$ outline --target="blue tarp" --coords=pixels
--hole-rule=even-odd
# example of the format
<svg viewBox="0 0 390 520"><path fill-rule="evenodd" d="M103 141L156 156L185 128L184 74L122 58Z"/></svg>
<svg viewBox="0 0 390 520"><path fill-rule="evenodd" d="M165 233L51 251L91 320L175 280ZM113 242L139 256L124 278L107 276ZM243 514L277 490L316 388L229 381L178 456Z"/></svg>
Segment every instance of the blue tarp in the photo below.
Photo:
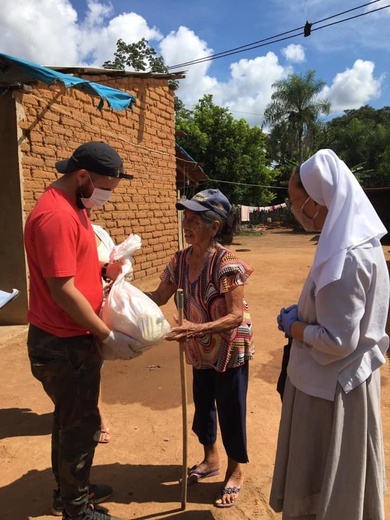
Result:
<svg viewBox="0 0 390 520"><path fill-rule="evenodd" d="M67 88L76 88L92 96L99 96L101 100L97 109L102 110L105 101L111 109L122 110L132 107L136 100L134 96L126 92L80 78L59 72L53 70L33 63L0 53L0 86L9 86L16 83L24 83L34 80L38 80L50 85L60 82Z"/></svg>

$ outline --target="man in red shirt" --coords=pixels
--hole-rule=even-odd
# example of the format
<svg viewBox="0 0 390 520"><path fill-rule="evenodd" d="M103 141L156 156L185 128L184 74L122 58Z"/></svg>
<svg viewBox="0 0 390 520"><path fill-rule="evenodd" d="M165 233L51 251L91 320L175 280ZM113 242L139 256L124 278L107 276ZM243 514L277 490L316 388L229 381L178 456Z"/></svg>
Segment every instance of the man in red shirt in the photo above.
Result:
<svg viewBox="0 0 390 520"><path fill-rule="evenodd" d="M54 404L52 439L52 467L58 488L54 491L52 512L68 520L115 520L104 510L95 505L111 496L112 488L106 485L93 485L89 483L90 470L101 427L97 402L99 393L101 358L97 344L97 340L109 345L122 346L129 351L128 359L139 355L131 349L135 342L132 338L109 329L99 317L103 296L101 276L114 280L122 269L119 263L104 264L103 270L99 264L94 233L86 209L103 205L122 178L133 178L123 172L122 160L116 150L104 142L88 142L78 147L70 158L56 163L56 169L64 174L47 188L28 217L25 228L25 244L30 276L29 328L27 346L33 375L42 383L44 389Z"/></svg>

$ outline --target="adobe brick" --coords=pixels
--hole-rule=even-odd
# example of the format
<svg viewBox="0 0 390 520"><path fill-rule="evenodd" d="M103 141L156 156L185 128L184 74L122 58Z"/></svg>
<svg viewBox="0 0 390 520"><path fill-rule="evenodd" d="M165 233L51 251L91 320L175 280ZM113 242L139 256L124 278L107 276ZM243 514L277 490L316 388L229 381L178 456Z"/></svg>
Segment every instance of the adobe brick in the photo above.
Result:
<svg viewBox="0 0 390 520"><path fill-rule="evenodd" d="M35 166L40 167L44 166L44 161L42 157L36 157L32 156L24 155L22 160L23 164Z"/></svg>
<svg viewBox="0 0 390 520"><path fill-rule="evenodd" d="M49 121L59 122L60 118L60 115L54 111L48 110L43 116L43 118Z"/></svg>
<svg viewBox="0 0 390 520"><path fill-rule="evenodd" d="M64 117L64 115L61 119L61 122L63 126L68 127L77 128L75 127L80 127L80 122L76 120L74 120L69 117Z"/></svg>

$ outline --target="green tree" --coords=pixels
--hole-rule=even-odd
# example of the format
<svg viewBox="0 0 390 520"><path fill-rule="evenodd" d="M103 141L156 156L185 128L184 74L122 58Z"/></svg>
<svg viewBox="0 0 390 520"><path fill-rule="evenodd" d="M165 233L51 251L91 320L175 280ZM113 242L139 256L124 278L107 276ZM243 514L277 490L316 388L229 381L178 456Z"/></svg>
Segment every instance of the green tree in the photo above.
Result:
<svg viewBox="0 0 390 520"><path fill-rule="evenodd" d="M370 183L372 187L381 187L390 186L390 144L386 146L386 147L381 154L380 160L378 164L377 175L375 181ZM390 134L389 137L390 139Z"/></svg>
<svg viewBox="0 0 390 520"><path fill-rule="evenodd" d="M166 65L162 56L158 56L154 48L149 46L148 42L144 37L137 42L130 44L125 43L121 38L117 42L117 49L114 55L114 61L107 60L103 63L102 67L108 69L125 70L126 68L131 68L136 71L147 71L157 73L169 73L169 69ZM176 112L182 108L183 104L179 98L175 95L174 100L174 104ZM178 87L178 80L169 80L170 87L175 91Z"/></svg>
<svg viewBox="0 0 390 520"><path fill-rule="evenodd" d="M298 149L295 140L292 136L288 121L283 121L280 123L275 124L269 134L267 134L267 156L272 163L277 167L279 174L278 182L284 181L288 181L294 168L299 164ZM318 121L312 128L311 133L312 138L310 144L310 149L313 152L305 152L307 157L312 153L318 149L317 142L325 130L324 125Z"/></svg>
<svg viewBox="0 0 390 520"><path fill-rule="evenodd" d="M373 187L390 186L390 107L385 107L377 110L369 106L365 106L358 109L345 111L343 116L335 118L326 124L326 130L323 135L319 147L333 149L346 163L350 167L364 187Z"/></svg>
<svg viewBox="0 0 390 520"><path fill-rule="evenodd" d="M281 80L274 83L275 90L271 97L271 101L266 108L264 115L264 124L272 126L270 139L278 139L279 144L284 153L288 153L287 159L292 160L296 158L296 162L302 162L312 151L319 128L318 118L321 114L329 115L331 105L329 101L316 99L317 95L326 83L315 79L315 71L310 70L304 75L290 74L286 80Z"/></svg>
<svg viewBox="0 0 390 520"><path fill-rule="evenodd" d="M146 39L144 38L135 43L127 44L121 38L117 42L117 49L114 55L114 61L107 61L103 63L102 68L111 69L125 70L126 67L134 69L136 71L148 71L153 72L168 73L168 69L164 62L164 59L160 56L158 56L154 48L150 47Z"/></svg>
<svg viewBox="0 0 390 520"><path fill-rule="evenodd" d="M203 165L205 171L210 178L224 182L210 182L204 187L219 188L226 194L232 204L240 204L257 206L271 202L275 196L271 190L265 186L271 185L277 172L270 169L267 163L265 149L266 136L258 126L251 128L244 119L235 120L227 108L220 107L214 104L211 95L205 95L191 111L183 109L177 113L176 122L176 127L180 132L178 142L191 156Z"/></svg>

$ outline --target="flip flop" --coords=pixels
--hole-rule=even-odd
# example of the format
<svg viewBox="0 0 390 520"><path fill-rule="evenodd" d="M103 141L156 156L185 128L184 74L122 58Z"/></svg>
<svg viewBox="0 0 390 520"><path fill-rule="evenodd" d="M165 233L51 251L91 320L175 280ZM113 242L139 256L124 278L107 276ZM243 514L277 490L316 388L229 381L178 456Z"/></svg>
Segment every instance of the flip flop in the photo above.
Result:
<svg viewBox="0 0 390 520"><path fill-rule="evenodd" d="M220 470L218 469L211 470L207 471L200 471L196 469L201 465L196 465L194 466L188 470L188 476L187 485L193 485L197 483L201 480L212 477L218 475Z"/></svg>
<svg viewBox="0 0 390 520"><path fill-rule="evenodd" d="M101 432L98 443L105 444L110 442L110 433L108 429L101 429Z"/></svg>
<svg viewBox="0 0 390 520"><path fill-rule="evenodd" d="M221 488L220 498L219 498L214 502L214 506L218 508L227 508L231 507L235 505L238 499L238 494L240 493L241 489L240 487L224 487L226 488ZM224 496L226 495L230 495L231 494L236 494L237 496L235 500L231 502L226 503L222 502Z"/></svg>

